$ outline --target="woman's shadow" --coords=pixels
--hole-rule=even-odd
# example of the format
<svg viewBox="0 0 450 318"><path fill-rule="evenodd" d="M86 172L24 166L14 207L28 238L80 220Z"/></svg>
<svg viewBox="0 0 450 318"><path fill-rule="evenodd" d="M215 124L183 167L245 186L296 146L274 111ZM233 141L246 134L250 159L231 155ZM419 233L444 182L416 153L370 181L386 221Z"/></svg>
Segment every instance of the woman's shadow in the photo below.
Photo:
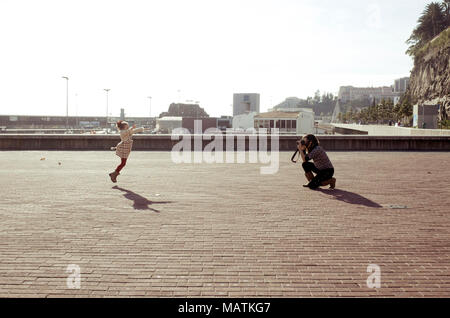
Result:
<svg viewBox="0 0 450 318"><path fill-rule="evenodd" d="M151 210L155 212L159 213L160 211L150 207L150 205L157 204L164 204L173 203L170 201L161 201L157 202L149 200L146 198L132 191L122 188L118 186L114 186L113 189L116 189L125 192L124 197L132 201L133 201L133 208L136 210Z"/></svg>
<svg viewBox="0 0 450 318"><path fill-rule="evenodd" d="M375 202L358 194L351 192L338 189L331 190L319 189L318 190L318 191L331 196L340 201L351 204L360 205L368 207L377 208L382 208L382 206Z"/></svg>

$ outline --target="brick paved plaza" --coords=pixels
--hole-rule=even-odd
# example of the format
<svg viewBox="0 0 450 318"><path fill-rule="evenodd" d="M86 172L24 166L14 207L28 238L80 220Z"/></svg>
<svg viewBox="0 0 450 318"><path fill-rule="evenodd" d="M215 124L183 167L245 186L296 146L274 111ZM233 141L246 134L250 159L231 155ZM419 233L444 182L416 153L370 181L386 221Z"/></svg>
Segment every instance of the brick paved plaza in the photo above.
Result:
<svg viewBox="0 0 450 318"><path fill-rule="evenodd" d="M169 152L133 152L116 185L112 184L107 174L119 163L113 152L13 152L0 152L0 176L2 184L0 206L0 296L50 297L55 296L85 297L120 296L175 297L182 296L205 297L224 296L228 297L409 296L419 297L450 296L450 153L348 152L329 152L336 169L337 190L311 191L300 186L305 182L300 164L289 163L291 153L280 153L280 169L277 175L260 175L260 164L173 164ZM369 289L366 284L368 264L377 264L381 269L381 289ZM81 268L81 289L68 289L66 268L72 263Z"/></svg>

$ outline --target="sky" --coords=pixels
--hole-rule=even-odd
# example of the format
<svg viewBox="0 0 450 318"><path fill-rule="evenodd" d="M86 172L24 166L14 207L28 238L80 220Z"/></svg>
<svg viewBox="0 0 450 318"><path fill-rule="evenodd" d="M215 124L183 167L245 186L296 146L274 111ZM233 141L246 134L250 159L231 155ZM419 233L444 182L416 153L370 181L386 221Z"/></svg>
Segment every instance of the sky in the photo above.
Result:
<svg viewBox="0 0 450 318"><path fill-rule="evenodd" d="M408 39L428 0L340 0L69 0L0 0L0 115L66 115L66 80L61 76L69 76L69 115L90 116L106 116L107 101L105 89L109 89L108 115L118 116L122 107L128 116L157 116L173 102L197 101L211 116L232 115L233 93L261 93L261 111L265 111L288 97L306 98L318 90L337 94L340 86L391 86L395 79L409 75L413 65L412 59L405 54Z"/></svg>

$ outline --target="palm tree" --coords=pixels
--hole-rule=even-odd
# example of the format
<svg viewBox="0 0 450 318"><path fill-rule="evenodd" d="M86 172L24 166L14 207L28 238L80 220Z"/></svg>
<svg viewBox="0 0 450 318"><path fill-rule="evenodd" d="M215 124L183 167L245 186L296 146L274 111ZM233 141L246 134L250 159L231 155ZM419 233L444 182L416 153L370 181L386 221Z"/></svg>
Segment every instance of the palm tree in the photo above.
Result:
<svg viewBox="0 0 450 318"><path fill-rule="evenodd" d="M444 0L443 6L446 20L446 27L449 27L450 25L450 0Z"/></svg>
<svg viewBox="0 0 450 318"><path fill-rule="evenodd" d="M449 0L445 0L445 3L433 2L428 4L422 14L418 20L418 24L410 37L407 42L410 46L407 51L407 54L414 56L418 51L422 47L440 33L448 27L448 16L447 14L450 2Z"/></svg>

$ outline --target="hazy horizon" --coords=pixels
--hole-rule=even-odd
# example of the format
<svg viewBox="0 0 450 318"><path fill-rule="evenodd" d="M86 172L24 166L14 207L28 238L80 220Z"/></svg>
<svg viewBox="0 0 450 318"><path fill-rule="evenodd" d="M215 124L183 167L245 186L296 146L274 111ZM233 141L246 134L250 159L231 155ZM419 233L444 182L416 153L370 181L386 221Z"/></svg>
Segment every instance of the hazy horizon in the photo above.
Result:
<svg viewBox="0 0 450 318"><path fill-rule="evenodd" d="M149 102L147 96L152 96L152 117L168 109L169 103L190 100L198 101L210 116L232 115L233 93L261 93L261 112L289 97L307 98L317 90L336 94L340 86L390 86L395 79L409 75L413 65L412 58L405 54L407 41L425 5L431 1L415 0L391 2L386 0L362 2L356 1L306 0L302 1L282 0L207 1L203 0L127 1L55 1L3 0L0 4L0 40L3 48L0 52L0 115L66 115L66 82L61 76L69 76L69 115L90 116L106 116L105 87L109 89L109 111L112 116L119 116L120 108L125 108L126 116L137 117L148 116Z"/></svg>

